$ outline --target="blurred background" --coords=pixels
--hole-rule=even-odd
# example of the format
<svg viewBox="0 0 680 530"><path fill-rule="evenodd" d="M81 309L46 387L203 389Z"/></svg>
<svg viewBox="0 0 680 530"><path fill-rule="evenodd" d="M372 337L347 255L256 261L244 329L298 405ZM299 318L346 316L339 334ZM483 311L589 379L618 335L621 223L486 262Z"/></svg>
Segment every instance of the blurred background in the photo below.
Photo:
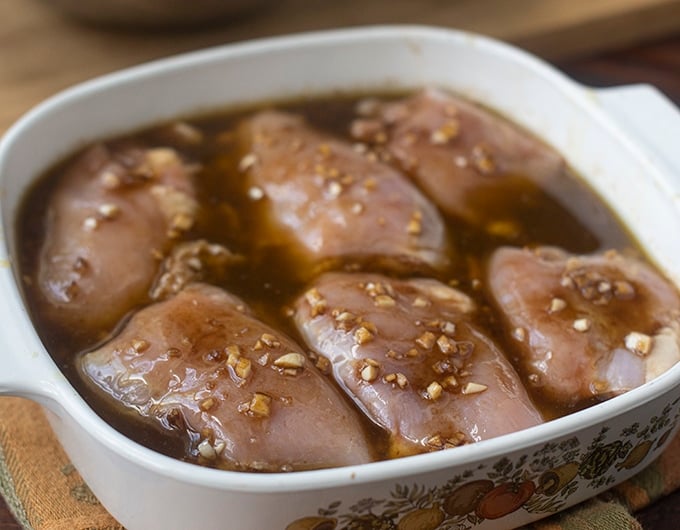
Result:
<svg viewBox="0 0 680 530"><path fill-rule="evenodd" d="M606 65L603 61L619 51L635 49L649 57L644 44L665 42L666 48L656 60L660 69L654 82L675 99L680 92L680 0L166 0L0 0L0 132L4 130L27 109L57 91L80 81L127 66L185 51L247 39L302 31L372 24L424 24L460 28L500 38L518 45L551 61L575 77L589 83L609 84L645 81L647 75L634 54L628 67Z"/></svg>

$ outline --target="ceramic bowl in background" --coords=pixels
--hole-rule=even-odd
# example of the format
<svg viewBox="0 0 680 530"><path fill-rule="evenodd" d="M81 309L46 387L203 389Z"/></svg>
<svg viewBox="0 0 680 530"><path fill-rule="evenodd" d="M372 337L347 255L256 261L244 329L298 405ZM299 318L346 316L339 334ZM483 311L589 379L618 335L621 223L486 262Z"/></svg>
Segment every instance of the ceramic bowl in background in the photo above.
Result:
<svg viewBox="0 0 680 530"><path fill-rule="evenodd" d="M85 22L124 28L159 28L195 26L201 24L212 24L250 12L262 7L270 0L105 0L43 0L46 4L59 10L68 15Z"/></svg>

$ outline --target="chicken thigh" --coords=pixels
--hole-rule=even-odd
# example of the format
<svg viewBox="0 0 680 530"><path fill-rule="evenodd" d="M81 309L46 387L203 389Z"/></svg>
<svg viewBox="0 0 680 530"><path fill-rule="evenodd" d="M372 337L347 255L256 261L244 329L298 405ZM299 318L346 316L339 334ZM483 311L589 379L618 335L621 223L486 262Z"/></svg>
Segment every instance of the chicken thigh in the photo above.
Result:
<svg viewBox="0 0 680 530"><path fill-rule="evenodd" d="M195 283L186 287L175 296L147 307L135 314L116 338L81 358L80 369L85 379L98 391L157 425L179 432L186 442L188 456L202 463L228 469L263 471L289 471L364 463L371 460L371 453L356 411L352 410L342 396L305 356L301 348L288 337L257 320L241 300L216 287Z"/></svg>
<svg viewBox="0 0 680 530"><path fill-rule="evenodd" d="M192 172L173 149L112 148L98 145L89 149L68 167L48 205L44 244L40 254L37 273L40 292L51 320L76 329L112 328L134 306L147 300L147 293L157 272L160 260L174 241L192 226L197 208L191 177Z"/></svg>
<svg viewBox="0 0 680 530"><path fill-rule="evenodd" d="M391 434L390 456L394 457L435 450L486 439L539 424L542 420L523 388L517 374L492 341L473 322L474 303L468 296L437 281L429 279L397 280L373 274L325 273L296 302L294 319L301 334L312 349L330 362L336 381L373 421Z"/></svg>
<svg viewBox="0 0 680 530"><path fill-rule="evenodd" d="M263 111L244 121L237 132L244 155L239 168L247 174L248 195L264 205L259 216L258 238L266 244L287 246L290 253L307 262L321 264L347 258L359 261L369 258L397 268L410 267L438 267L446 262L446 234L443 222L434 206L400 173L387 165L354 150L351 144L311 128L303 119L292 114L274 111Z"/></svg>
<svg viewBox="0 0 680 530"><path fill-rule="evenodd" d="M656 377L680 360L680 300L674 287L644 263L614 251L584 256L575 256L553 247L541 247L534 250L505 247L493 253L488 270L489 289L503 316L509 333L516 345L518 365L530 385L544 397L561 406L578 408L598 399L604 399L636 387Z"/></svg>

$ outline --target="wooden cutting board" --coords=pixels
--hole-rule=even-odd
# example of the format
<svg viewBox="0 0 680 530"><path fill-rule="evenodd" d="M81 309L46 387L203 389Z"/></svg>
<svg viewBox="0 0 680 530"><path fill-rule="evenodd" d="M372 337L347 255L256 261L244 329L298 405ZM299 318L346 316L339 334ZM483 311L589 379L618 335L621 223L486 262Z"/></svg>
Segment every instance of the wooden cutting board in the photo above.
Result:
<svg viewBox="0 0 680 530"><path fill-rule="evenodd" d="M48 7L49 0L0 0L0 133L29 108L60 89L91 77L152 59L198 48L258 37L310 30L371 24L414 23L460 28L493 36L512 42L549 59L563 58L630 44L680 31L680 0L274 0L271 5L248 16L216 26L183 31L150 32L117 31L78 24Z"/></svg>

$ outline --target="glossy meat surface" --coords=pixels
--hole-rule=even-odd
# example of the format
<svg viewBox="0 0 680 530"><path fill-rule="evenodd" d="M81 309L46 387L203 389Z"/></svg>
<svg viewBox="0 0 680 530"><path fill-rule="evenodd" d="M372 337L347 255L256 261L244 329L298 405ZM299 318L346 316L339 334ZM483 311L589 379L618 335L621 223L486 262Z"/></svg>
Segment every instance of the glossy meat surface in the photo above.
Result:
<svg viewBox="0 0 680 530"><path fill-rule="evenodd" d="M258 238L272 245L289 245L291 253L308 262L323 263L345 258L378 260L397 268L416 266L439 267L446 262L446 236L443 222L433 205L398 171L383 163L356 151L351 144L311 128L301 117L278 111L262 111L244 121L237 132L244 153L240 167L247 175L250 197L260 201L262 225L258 227Z"/></svg>
<svg viewBox="0 0 680 530"><path fill-rule="evenodd" d="M422 91L405 99L360 108L366 116L355 121L352 129L358 140L385 142L386 149L443 211L473 224L478 224L493 217L495 212L488 211L485 196L490 189L503 187L526 178L547 185L561 174L564 162L557 154L515 126L472 103L444 92L432 89ZM364 131L371 130L370 123L377 132L368 136Z"/></svg>
<svg viewBox="0 0 680 530"><path fill-rule="evenodd" d="M390 455L397 456L435 450L490 438L542 423L541 417L530 401L514 370L495 345L472 321L474 302L464 294L431 279L397 280L374 274L325 273L296 301L294 318L300 332L311 348L329 360L336 380L373 421L388 430L392 437Z"/></svg>
<svg viewBox="0 0 680 530"><path fill-rule="evenodd" d="M147 300L147 294L159 266L159 259L168 251L172 241L192 226L197 207L189 168L172 149L112 148L97 144L86 151L70 165L50 200L45 225L45 237L38 264L38 283L50 317L64 325L80 328L111 328L134 306Z"/></svg>
<svg viewBox="0 0 680 530"><path fill-rule="evenodd" d="M285 471L356 464L370 461L370 452L357 414L306 357L302 349L289 338L254 318L241 300L216 287L193 283L168 300L151 305L136 313L116 338L81 358L80 371L99 390L150 421L177 432L187 443L191 455L197 456L199 462L229 469L265 471Z"/></svg>
<svg viewBox="0 0 680 530"><path fill-rule="evenodd" d="M574 256L554 247L542 247L534 250L505 247L496 251L491 259L488 271L489 288L505 320L508 331L514 338L520 368L526 375L527 383L538 390L544 398L569 406L581 406L595 399L607 398L634 388L659 375L680 360L680 301L674 288L646 264L613 251L595 255Z"/></svg>

